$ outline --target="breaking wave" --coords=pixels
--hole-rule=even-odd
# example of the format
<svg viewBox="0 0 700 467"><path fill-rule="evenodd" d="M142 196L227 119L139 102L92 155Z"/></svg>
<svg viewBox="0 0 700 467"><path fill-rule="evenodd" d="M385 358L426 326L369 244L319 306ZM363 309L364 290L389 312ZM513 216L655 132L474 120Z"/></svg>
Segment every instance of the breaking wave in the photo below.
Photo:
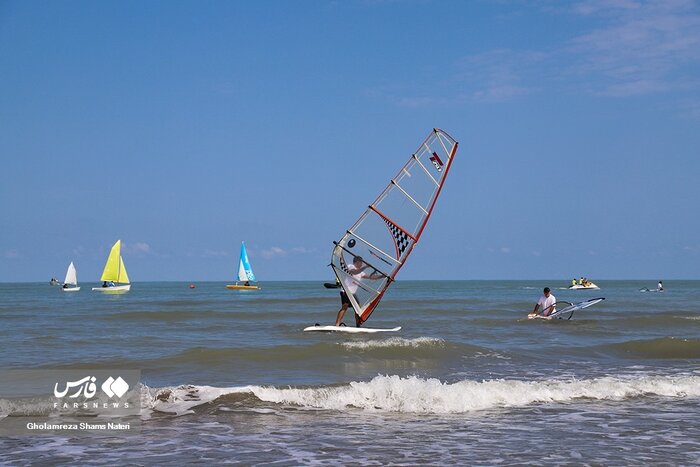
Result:
<svg viewBox="0 0 700 467"><path fill-rule="evenodd" d="M535 404L606 400L617 401L654 396L676 398L700 398L700 376L689 375L673 376L638 376L583 379L528 381L515 380L461 381L451 383L414 376L406 377L393 376L375 376L369 381L351 383L337 386L299 387L248 386L231 388L218 388L206 386L183 386L176 388L155 389L145 388L142 392L142 405L148 410L179 415L192 412L195 407L216 401L222 404L250 409L271 408L270 404L316 409L343 411L355 409L379 412L438 414L463 413L493 409L519 407Z"/></svg>

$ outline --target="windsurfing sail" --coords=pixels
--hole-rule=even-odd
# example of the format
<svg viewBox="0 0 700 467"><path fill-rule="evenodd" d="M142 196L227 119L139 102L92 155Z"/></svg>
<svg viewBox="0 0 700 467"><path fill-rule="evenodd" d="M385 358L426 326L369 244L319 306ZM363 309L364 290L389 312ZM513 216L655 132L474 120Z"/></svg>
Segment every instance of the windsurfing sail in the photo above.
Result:
<svg viewBox="0 0 700 467"><path fill-rule="evenodd" d="M103 281L110 281L127 284L130 282L127 273L123 260L120 254L121 243L119 239L113 246L104 268L102 276L100 280Z"/></svg>
<svg viewBox="0 0 700 467"><path fill-rule="evenodd" d="M331 261L331 266L343 289L346 293L361 323L365 322L376 308L382 297L420 238L441 191L459 145L451 136L439 129L434 129L371 205L334 245Z"/></svg>
<svg viewBox="0 0 700 467"><path fill-rule="evenodd" d="M558 302L554 305L557 307L555 312L546 317L552 319L563 319L566 315L566 319L570 320L574 313L576 311L584 309L596 304L606 299L600 296L599 298L595 298L574 304L570 302Z"/></svg>
<svg viewBox="0 0 700 467"><path fill-rule="evenodd" d="M238 281L246 282L247 281L256 281L256 279L251 266L249 260L245 246L244 242L242 242L240 253L240 257L238 275Z"/></svg>
<svg viewBox="0 0 700 467"><path fill-rule="evenodd" d="M74 266L73 262L71 262L68 267L65 278L64 283L64 284L73 285L73 286L77 285L77 274L75 266Z"/></svg>

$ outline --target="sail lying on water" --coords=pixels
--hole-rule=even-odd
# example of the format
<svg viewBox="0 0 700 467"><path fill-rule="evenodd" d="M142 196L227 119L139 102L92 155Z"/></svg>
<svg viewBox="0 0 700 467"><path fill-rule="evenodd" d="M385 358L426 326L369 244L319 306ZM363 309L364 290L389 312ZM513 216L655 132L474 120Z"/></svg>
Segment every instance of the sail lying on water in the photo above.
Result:
<svg viewBox="0 0 700 467"><path fill-rule="evenodd" d="M335 244L331 260L331 265L361 322L366 321L378 304L389 285L403 265L421 236L439 195L456 153L458 144L451 136L439 129L434 129L380 195ZM349 266L357 256L361 257L366 268L361 274L350 274Z"/></svg>

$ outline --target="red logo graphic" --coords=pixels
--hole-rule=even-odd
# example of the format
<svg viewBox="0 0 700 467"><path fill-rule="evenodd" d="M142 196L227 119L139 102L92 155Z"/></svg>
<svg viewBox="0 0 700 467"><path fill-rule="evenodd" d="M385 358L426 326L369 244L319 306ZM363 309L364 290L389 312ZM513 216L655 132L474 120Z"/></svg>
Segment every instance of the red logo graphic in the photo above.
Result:
<svg viewBox="0 0 700 467"><path fill-rule="evenodd" d="M433 152L433 154L430 158L430 160L438 171L439 172L443 171L442 170L443 163L439 157L438 157L437 153Z"/></svg>

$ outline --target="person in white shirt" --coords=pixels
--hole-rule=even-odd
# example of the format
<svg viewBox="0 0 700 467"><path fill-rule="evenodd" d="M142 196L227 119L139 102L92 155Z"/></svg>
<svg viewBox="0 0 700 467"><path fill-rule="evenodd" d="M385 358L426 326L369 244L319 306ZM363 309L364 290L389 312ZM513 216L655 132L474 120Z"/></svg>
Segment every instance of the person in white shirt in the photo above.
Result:
<svg viewBox="0 0 700 467"><path fill-rule="evenodd" d="M341 307L337 315L335 326L340 326L347 308L352 306L347 294L346 291L354 295L357 292L358 286L353 279L349 277L347 278L343 278L342 289L340 292L341 302ZM364 262L362 256L354 256L352 264L348 265L347 269L350 275L355 276L358 278L379 279L383 278L385 276L380 273L368 274L364 272L370 266ZM362 323L356 310L355 314L356 326L360 327Z"/></svg>
<svg viewBox="0 0 700 467"><path fill-rule="evenodd" d="M543 316L547 316L551 314L556 311L554 305L556 302L556 298L551 292L549 287L545 287L543 290L543 294L538 301L533 310L532 314L534 315L539 314L538 309Z"/></svg>

